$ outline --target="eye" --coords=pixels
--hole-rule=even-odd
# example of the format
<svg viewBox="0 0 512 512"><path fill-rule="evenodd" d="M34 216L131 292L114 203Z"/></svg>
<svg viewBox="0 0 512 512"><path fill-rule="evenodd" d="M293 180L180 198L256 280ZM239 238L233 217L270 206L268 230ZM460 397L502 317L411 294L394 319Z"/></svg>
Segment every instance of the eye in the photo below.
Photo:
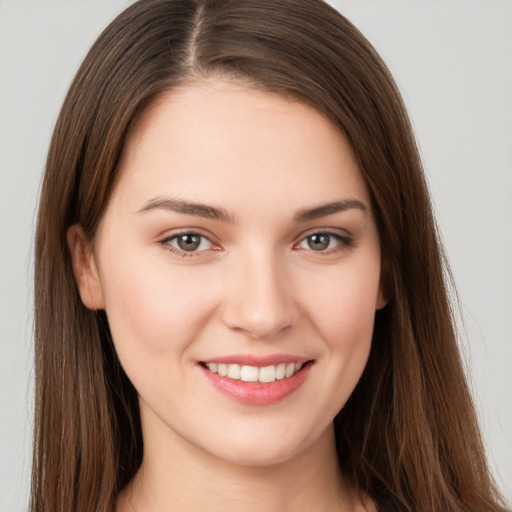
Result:
<svg viewBox="0 0 512 512"><path fill-rule="evenodd" d="M170 251L182 254L205 251L213 248L213 243L205 236L197 233L187 232L175 235L162 240L161 244L166 246Z"/></svg>
<svg viewBox="0 0 512 512"><path fill-rule="evenodd" d="M317 252L329 252L339 250L352 245L352 239L346 236L343 236L339 234L330 232L316 232L307 236L298 243L296 247L300 249L305 249Z"/></svg>

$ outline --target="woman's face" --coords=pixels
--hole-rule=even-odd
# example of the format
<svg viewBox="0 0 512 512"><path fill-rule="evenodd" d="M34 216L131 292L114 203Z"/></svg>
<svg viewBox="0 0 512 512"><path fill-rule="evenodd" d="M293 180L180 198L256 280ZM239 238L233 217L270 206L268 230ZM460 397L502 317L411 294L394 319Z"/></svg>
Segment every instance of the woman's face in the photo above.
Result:
<svg viewBox="0 0 512 512"><path fill-rule="evenodd" d="M378 235L367 189L345 139L325 117L303 103L219 80L172 91L159 99L143 117L130 136L121 163L119 176L87 259L87 249L79 282L82 298L89 307L105 309L120 362L139 394L145 444L153 439L213 455L232 462L259 465L285 461L332 434L331 422L351 394L363 371L370 350L375 310L385 305L380 286L381 261Z"/></svg>

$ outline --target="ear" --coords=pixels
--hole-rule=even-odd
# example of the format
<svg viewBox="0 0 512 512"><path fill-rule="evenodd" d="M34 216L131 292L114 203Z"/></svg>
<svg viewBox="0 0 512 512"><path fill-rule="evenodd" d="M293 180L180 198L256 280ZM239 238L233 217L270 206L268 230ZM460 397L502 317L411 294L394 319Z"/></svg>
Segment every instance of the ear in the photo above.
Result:
<svg viewBox="0 0 512 512"><path fill-rule="evenodd" d="M67 230L67 241L71 256L73 272L83 304L88 308L93 310L104 309L104 298L91 243L80 224L74 224Z"/></svg>
<svg viewBox="0 0 512 512"><path fill-rule="evenodd" d="M381 270L379 287L377 295L376 304L376 310L383 309L388 303L390 299L391 293L391 269L386 259L383 259L381 266Z"/></svg>
<svg viewBox="0 0 512 512"><path fill-rule="evenodd" d="M383 290L382 282L379 287L376 303L376 310L378 310L382 309L387 305L388 301L388 299L384 289Z"/></svg>

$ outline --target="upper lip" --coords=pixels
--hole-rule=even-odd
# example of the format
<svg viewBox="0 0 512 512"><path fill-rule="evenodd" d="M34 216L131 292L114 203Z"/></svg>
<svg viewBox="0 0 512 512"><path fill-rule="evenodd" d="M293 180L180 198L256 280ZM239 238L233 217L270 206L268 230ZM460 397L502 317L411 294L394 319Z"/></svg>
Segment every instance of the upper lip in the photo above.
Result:
<svg viewBox="0 0 512 512"><path fill-rule="evenodd" d="M232 355L220 356L207 359L200 361L203 363L211 363L238 364L242 366L250 366L263 367L272 365L295 363L301 363L303 364L312 359L295 355L287 354L258 355L250 354L234 354Z"/></svg>

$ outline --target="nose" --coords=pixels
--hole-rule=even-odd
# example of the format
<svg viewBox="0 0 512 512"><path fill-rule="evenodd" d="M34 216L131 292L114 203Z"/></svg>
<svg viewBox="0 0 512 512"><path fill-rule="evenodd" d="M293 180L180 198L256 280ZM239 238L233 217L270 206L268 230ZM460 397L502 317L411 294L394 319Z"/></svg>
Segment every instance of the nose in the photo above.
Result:
<svg viewBox="0 0 512 512"><path fill-rule="evenodd" d="M285 271L284 265L280 263L276 257L263 254L260 250L251 256L240 257L238 262L231 267L227 280L226 293L222 315L225 325L231 329L242 333L256 339L271 339L293 326L297 321L299 314L293 295L293 284Z"/></svg>

